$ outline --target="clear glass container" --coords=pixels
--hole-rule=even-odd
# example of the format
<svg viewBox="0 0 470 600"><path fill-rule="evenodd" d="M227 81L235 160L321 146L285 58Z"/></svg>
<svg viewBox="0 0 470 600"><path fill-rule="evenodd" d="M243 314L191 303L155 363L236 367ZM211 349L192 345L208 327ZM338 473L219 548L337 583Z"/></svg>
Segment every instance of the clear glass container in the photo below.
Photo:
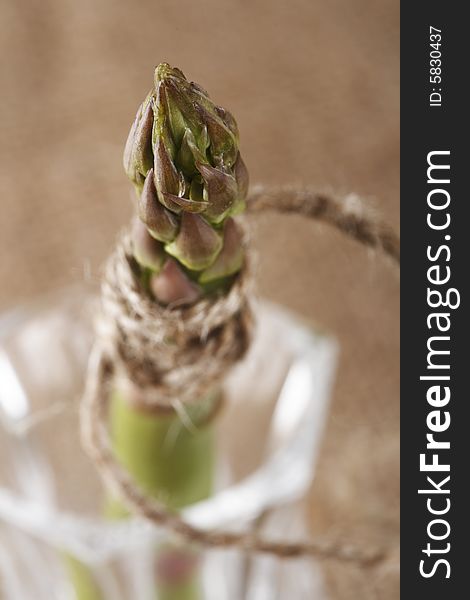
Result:
<svg viewBox="0 0 470 600"><path fill-rule="evenodd" d="M138 518L110 522L102 516L103 487L95 468L82 449L79 437L79 406L92 339L92 323L97 304L95 296L79 288L4 315L0 320L0 597L4 600L72 600L76 597L68 563L75 560L92 574L105 600L156 600L153 582L155 546L168 537L168 533ZM200 527L255 531L267 537L289 541L303 539L308 535L301 500L312 483L327 412L336 358L336 344L331 338L308 327L282 308L264 302L257 304L255 338L247 357L236 367L225 382L226 406L217 420L217 492L209 499L183 510L185 519ZM283 560L236 550L203 550L201 569L202 598L209 600L322 600L326 598L320 566L310 559Z"/></svg>

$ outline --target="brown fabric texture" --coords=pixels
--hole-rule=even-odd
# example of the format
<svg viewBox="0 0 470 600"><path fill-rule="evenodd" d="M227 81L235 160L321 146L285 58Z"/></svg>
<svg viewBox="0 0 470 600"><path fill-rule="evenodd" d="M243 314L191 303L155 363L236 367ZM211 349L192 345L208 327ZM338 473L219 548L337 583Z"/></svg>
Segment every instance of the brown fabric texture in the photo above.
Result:
<svg viewBox="0 0 470 600"><path fill-rule="evenodd" d="M131 215L130 189L121 165L123 145L137 107L150 86L154 64L164 60L180 67L189 78L201 83L215 100L235 113L241 133L241 149L254 184L307 184L344 194L353 192L368 200L391 226L398 226L398 97L398 1L334 0L327 2L267 0L220 2L204 0L198 2L91 0L4 1L0 6L1 82L0 194L0 309L12 307L39 294L90 276L95 279L119 232ZM348 539L379 541L396 539L398 524L398 348L398 277L373 257L364 261L364 249L325 226L319 226L293 215L257 215L251 241L259 255L256 277L260 294L287 306L336 335L341 346L337 381L319 469L308 503L312 532L347 534ZM378 576L373 589L360 573L332 568L326 571L331 598L398 598L397 575L393 565Z"/></svg>

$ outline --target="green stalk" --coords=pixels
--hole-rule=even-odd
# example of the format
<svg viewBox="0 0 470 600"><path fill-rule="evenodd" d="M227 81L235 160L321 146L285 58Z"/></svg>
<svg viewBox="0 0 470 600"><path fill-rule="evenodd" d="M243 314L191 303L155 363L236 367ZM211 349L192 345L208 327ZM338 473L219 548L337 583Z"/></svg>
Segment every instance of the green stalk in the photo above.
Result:
<svg viewBox="0 0 470 600"><path fill-rule="evenodd" d="M113 395L110 410L110 427L116 454L145 492L164 503L170 508L177 510L203 499L212 492L212 460L213 436L212 427L203 425L217 398L214 393L193 406L185 410L194 428L188 428L176 413L160 414L147 413L131 405L120 391L116 391ZM120 512L110 508L111 516L119 516Z"/></svg>
<svg viewBox="0 0 470 600"><path fill-rule="evenodd" d="M179 415L171 412L164 414L147 413L133 406L120 391L114 391L110 405L110 428L114 449L118 457L141 487L150 495L165 503L168 508L177 510L209 497L212 493L215 452L213 425L207 421L219 397L215 392L186 409L186 417L191 423L191 427L183 423ZM181 545L166 543L156 550L155 584L157 600L202 600L200 589L198 557L194 549ZM111 600L103 597L90 569L78 560L70 556L65 556L66 566L77 600ZM129 514L118 499L109 496L105 509L106 515L112 519L126 518Z"/></svg>
<svg viewBox="0 0 470 600"><path fill-rule="evenodd" d="M136 190L138 218L134 222L132 232L133 252L142 290L163 306L191 304L206 295L225 293L244 262L242 236L234 217L244 210L248 185L248 174L238 149L238 129L234 118L229 112L211 101L206 91L197 84L188 81L180 70L163 63L156 68L153 86L139 109L129 134L124 153L124 167ZM132 403L120 389L113 393L110 414L110 428L115 452L141 488L176 511L211 495L215 451L212 426L204 424L217 401L217 391L193 402L186 408L189 427L175 414L146 412ZM159 600L199 600L198 564L192 548L172 543L158 549L156 559L156 586ZM90 574L79 567L79 584L76 589L84 589L83 595L77 594L78 600L101 600L86 583ZM108 517L123 518L128 514L116 500L110 500L107 509Z"/></svg>
<svg viewBox="0 0 470 600"><path fill-rule="evenodd" d="M89 567L71 555L67 554L64 555L64 559L66 570L77 600L105 600L94 577L92 572Z"/></svg>
<svg viewBox="0 0 470 600"><path fill-rule="evenodd" d="M132 406L120 392L114 392L111 405L110 423L115 451L123 464L147 493L165 503L168 508L177 510L206 498L213 492L213 469L215 454L213 429L210 424L204 425L218 398L214 393L188 409L186 415L194 425L189 429L176 414L148 414ZM158 600L195 600L200 598L198 575L198 560L194 550L185 546L166 543L158 549L156 559L155 579ZM126 517L127 513L118 501L110 500L107 513L113 518ZM170 566L169 573L165 573L166 565Z"/></svg>

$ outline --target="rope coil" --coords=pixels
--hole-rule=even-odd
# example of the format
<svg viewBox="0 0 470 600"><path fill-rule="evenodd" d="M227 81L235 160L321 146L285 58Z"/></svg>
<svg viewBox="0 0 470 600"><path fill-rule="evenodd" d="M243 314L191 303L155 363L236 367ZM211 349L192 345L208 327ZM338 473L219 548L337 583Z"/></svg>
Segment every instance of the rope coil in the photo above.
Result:
<svg viewBox="0 0 470 600"><path fill-rule="evenodd" d="M138 404L147 409L168 409L176 397L182 403L193 401L222 379L229 369L246 351L250 339L251 315L249 307L249 279L245 270L241 273L225 296L203 299L189 307L162 308L141 292L133 273L129 238L125 236L107 265L103 287L103 315L98 324L98 339L91 357L81 412L82 437L86 449L108 484L132 512L169 529L191 542L210 547L236 547L244 550L271 554L283 558L306 556L352 562L362 566L372 566L383 562L390 555L387 549L368 550L333 540L317 540L295 543L280 542L262 539L249 532L209 531L194 527L141 490L129 473L118 461L112 449L107 424L107 413L110 383L132 381L133 388L139 390ZM356 196L343 199L316 192L313 188L255 188L248 203L248 212L253 214L268 210L284 213L293 213L328 223L363 244L380 252L399 265L399 239L391 229L368 212Z"/></svg>
<svg viewBox="0 0 470 600"><path fill-rule="evenodd" d="M220 381L226 371L243 356L249 344L251 325L251 313L248 302L250 281L247 268L243 269L234 282L227 294L203 298L194 305L175 307L164 307L153 301L142 289L134 273L134 262L129 235L125 233L106 265L102 289L102 310L97 323L97 338L112 360L115 375L122 384L132 392L131 397L142 409L169 409L176 397L182 404L193 402L204 395Z"/></svg>

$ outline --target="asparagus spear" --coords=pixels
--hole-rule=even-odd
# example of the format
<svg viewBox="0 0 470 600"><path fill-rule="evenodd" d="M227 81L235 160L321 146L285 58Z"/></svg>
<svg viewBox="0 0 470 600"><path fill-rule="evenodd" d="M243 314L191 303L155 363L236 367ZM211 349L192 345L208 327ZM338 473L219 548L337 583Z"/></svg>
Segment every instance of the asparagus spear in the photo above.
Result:
<svg viewBox="0 0 470 600"><path fill-rule="evenodd" d="M162 62L155 70L154 86L138 110L126 144L124 155L124 167L136 190L138 219L133 230L134 255L141 268L142 281L148 283L148 290L160 303L193 302L202 294L222 290L231 277L239 271L243 263L243 255L240 232L233 217L243 211L248 187L248 173L238 150L238 129L233 116L226 110L214 104L200 85L187 81L181 71Z"/></svg>
<svg viewBox="0 0 470 600"><path fill-rule="evenodd" d="M124 158L125 169L136 190L138 219L133 226L133 247L142 282L157 302L169 305L194 302L204 294L221 293L244 264L240 232L233 218L243 210L248 186L248 174L238 150L238 129L232 114L212 102L203 88L187 80L180 70L163 63L156 68L153 88L139 108L125 147ZM141 485L172 508L177 509L211 495L214 448L211 426L198 429L198 423L214 402L219 392L215 391L209 397L196 402L188 414L196 429L187 430L176 415L162 416L145 414L135 408L118 392L113 399L112 429L116 453ZM184 574L180 579L159 568L160 594L169 600L176 597L180 600L198 598L194 568L179 569ZM169 560L174 549L160 554L159 565L178 564L178 558ZM169 433L177 427L179 433L171 447L166 443ZM180 552L180 564L194 564L188 559L188 550Z"/></svg>
<svg viewBox="0 0 470 600"><path fill-rule="evenodd" d="M158 303L169 306L193 303L206 294L221 294L227 289L244 262L241 231L233 218L244 209L248 185L248 173L238 151L238 132L235 120L229 112L213 103L203 88L187 80L181 71L162 62L156 69L153 87L139 108L125 147L124 167L136 190L137 217L132 228L133 252L143 290ZM124 390L116 390L112 396L110 419L111 433L116 454L143 488L176 510L209 496L212 491L214 444L212 427L204 424L220 393L217 389L186 408L191 427L181 421L179 415L146 412L129 401ZM156 581L158 597L164 600L194 600L198 598L197 563L193 549L170 545L159 550L156 565ZM108 514L122 518L126 513L116 500L109 502ZM79 600L88 600L88 596L79 596Z"/></svg>

